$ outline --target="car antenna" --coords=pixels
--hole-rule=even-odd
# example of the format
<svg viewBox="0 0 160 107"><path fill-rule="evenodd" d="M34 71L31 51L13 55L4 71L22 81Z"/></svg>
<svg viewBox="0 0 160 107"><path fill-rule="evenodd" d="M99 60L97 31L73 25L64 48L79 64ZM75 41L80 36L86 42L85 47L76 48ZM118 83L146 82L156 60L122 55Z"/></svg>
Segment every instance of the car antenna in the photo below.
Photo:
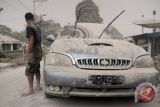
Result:
<svg viewBox="0 0 160 107"><path fill-rule="evenodd" d="M119 14L117 14L119 15L115 17L106 27L102 32L98 38L99 39L100 39L107 28L118 18L121 14L125 12L125 10L124 10Z"/></svg>
<svg viewBox="0 0 160 107"><path fill-rule="evenodd" d="M81 7L77 16L76 15L76 19L74 27L74 31L71 31L68 37L69 40L70 37L72 32L75 32L77 28L77 24L81 15L83 14L82 11L82 7Z"/></svg>

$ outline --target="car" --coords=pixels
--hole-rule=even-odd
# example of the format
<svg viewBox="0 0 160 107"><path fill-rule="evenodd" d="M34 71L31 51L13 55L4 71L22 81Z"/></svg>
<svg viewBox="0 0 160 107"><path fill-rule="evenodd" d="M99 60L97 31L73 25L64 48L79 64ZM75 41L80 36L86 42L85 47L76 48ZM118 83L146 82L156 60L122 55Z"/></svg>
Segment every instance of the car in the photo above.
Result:
<svg viewBox="0 0 160 107"><path fill-rule="evenodd" d="M102 37L98 39L98 36L102 33L105 28L105 24L89 23L78 23L76 29L72 26L67 26L61 34L61 38L55 40L51 46L49 52L46 56L44 63L44 70L43 74L44 82L44 92L46 97L56 96L63 97L77 96L88 97L122 97L135 96L137 91L141 96L139 98L143 99L140 93L144 92L148 92L149 95L146 97L151 97L149 101L153 99L155 94L154 87L157 87L159 78L159 72L154 68L153 61L150 55L143 49L129 42L122 37L117 38L110 35L105 32L103 33ZM140 86L144 87L138 91L137 87L141 87ZM142 85L145 83L153 84L151 85Z"/></svg>

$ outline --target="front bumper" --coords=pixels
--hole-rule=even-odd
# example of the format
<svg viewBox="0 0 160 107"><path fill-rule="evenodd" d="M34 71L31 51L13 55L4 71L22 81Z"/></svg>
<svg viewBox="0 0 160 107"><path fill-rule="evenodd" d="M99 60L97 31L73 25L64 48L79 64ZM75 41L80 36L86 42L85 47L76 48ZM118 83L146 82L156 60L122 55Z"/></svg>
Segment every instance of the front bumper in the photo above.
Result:
<svg viewBox="0 0 160 107"><path fill-rule="evenodd" d="M135 92L135 88L140 84L144 82L149 82L156 86L157 86L159 78L159 73L153 68L133 68L126 70L90 70L80 69L76 67L68 67L52 66L48 65L44 67L44 85L45 85L44 89L47 94L50 94L56 96L67 96L65 97L74 96L89 96L100 97L128 96L134 96ZM111 86L101 85L95 85L90 83L88 78L89 78L90 75L120 75L124 76L125 80L123 85L115 85ZM52 91L47 87L51 85L52 86L58 86L62 89L59 91Z"/></svg>

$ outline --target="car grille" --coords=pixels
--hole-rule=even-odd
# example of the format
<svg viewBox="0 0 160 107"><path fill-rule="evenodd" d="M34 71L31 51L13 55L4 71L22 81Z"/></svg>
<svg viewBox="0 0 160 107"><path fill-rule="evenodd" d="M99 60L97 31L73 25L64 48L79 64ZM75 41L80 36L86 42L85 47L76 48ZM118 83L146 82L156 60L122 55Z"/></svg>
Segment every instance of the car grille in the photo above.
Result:
<svg viewBox="0 0 160 107"><path fill-rule="evenodd" d="M77 65L79 68L94 69L127 69L131 67L131 60L127 59L120 59L104 58L77 58L76 61Z"/></svg>

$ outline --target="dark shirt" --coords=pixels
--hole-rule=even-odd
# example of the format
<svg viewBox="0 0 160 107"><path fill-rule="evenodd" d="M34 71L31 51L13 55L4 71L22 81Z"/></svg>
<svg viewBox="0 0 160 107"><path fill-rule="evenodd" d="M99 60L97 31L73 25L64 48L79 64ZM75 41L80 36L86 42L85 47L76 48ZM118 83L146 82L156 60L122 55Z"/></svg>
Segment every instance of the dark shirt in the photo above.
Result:
<svg viewBox="0 0 160 107"><path fill-rule="evenodd" d="M26 28L26 37L29 38L30 36L34 36L34 43L33 47L31 51L41 51L42 50L41 45L41 32L38 26L34 24L30 25L29 24Z"/></svg>

